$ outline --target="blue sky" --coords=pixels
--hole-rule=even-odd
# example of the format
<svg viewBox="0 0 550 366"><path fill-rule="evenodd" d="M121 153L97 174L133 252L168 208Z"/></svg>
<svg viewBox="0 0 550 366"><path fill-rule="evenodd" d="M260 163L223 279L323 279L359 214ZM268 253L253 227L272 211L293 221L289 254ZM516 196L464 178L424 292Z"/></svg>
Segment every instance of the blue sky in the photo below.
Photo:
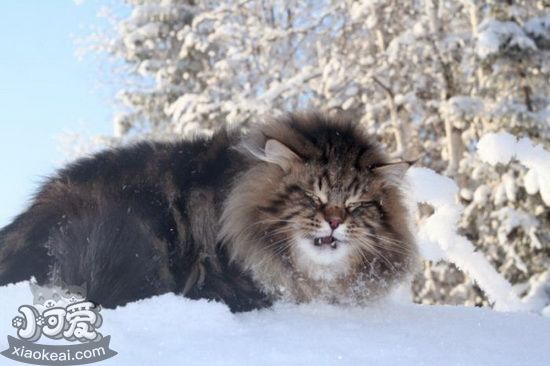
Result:
<svg viewBox="0 0 550 366"><path fill-rule="evenodd" d="M98 82L99 69L98 62L87 60L79 62L75 56L75 37L86 35L87 29L101 21L95 16L101 3L96 1L88 1L78 6L71 0L39 1L24 0L3 0L1 5L0 36L0 209L0 227L5 225L26 206L31 196L45 176L52 173L63 157L58 139L60 134L67 131L84 132L92 134L112 134L112 92Z"/></svg>

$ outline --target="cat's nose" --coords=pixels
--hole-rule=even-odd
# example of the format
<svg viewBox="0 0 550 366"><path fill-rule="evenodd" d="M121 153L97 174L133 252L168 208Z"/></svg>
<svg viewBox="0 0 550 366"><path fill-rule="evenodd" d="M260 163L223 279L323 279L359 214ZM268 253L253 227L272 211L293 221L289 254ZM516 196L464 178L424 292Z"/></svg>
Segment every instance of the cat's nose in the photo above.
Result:
<svg viewBox="0 0 550 366"><path fill-rule="evenodd" d="M332 230L334 230L340 226L344 220L345 211L341 208L337 206L331 206L326 209L324 213L325 219L329 224Z"/></svg>
<svg viewBox="0 0 550 366"><path fill-rule="evenodd" d="M327 220L332 230L333 230L337 229L340 224L341 224L342 220L341 218L337 217L331 217L333 218L328 218Z"/></svg>

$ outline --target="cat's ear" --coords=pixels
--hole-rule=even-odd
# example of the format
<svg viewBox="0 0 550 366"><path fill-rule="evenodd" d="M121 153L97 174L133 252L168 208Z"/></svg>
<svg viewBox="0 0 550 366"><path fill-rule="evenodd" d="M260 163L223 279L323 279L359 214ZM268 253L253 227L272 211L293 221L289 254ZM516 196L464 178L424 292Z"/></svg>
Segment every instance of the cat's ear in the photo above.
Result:
<svg viewBox="0 0 550 366"><path fill-rule="evenodd" d="M301 158L294 152L289 148L280 142L274 139L270 139L266 141L264 149L266 161L274 163L280 166L283 170L288 171L293 161L294 162L301 161Z"/></svg>
<svg viewBox="0 0 550 366"><path fill-rule="evenodd" d="M397 162L387 163L373 167L372 170L378 173L382 174L391 180L395 180L399 181L403 179L407 171L416 161L399 161Z"/></svg>

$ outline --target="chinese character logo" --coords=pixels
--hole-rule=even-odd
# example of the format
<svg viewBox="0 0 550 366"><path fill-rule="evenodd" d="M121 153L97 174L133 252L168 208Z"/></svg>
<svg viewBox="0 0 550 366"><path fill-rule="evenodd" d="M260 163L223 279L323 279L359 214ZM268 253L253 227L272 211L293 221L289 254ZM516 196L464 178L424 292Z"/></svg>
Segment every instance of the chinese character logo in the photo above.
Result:
<svg viewBox="0 0 550 366"><path fill-rule="evenodd" d="M8 336L9 348L1 354L12 359L23 362L48 365L56 365L52 360L66 362L63 364L80 364L101 361L117 354L109 348L110 335L105 337L98 330L102 324L101 307L93 302L86 299L86 286L40 286L32 281L30 285L33 296L33 305L23 305L18 308L18 315L12 319L12 326L17 329L18 339ZM40 345L36 343L43 336L52 339L63 339L73 342L80 342L81 344L65 346ZM65 363L73 361L76 363Z"/></svg>

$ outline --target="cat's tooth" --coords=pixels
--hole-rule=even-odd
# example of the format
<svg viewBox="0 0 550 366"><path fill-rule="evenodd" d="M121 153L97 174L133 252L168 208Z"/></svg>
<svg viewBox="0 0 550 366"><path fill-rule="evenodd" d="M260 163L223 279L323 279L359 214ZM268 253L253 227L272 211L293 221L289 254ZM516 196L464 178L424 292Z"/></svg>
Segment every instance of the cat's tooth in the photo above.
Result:
<svg viewBox="0 0 550 366"><path fill-rule="evenodd" d="M323 239L319 238L315 238L314 241L314 245L317 246L321 245L321 240Z"/></svg>
<svg viewBox="0 0 550 366"><path fill-rule="evenodd" d="M334 249L338 246L337 245L336 241L334 241L330 244L333 249Z"/></svg>

